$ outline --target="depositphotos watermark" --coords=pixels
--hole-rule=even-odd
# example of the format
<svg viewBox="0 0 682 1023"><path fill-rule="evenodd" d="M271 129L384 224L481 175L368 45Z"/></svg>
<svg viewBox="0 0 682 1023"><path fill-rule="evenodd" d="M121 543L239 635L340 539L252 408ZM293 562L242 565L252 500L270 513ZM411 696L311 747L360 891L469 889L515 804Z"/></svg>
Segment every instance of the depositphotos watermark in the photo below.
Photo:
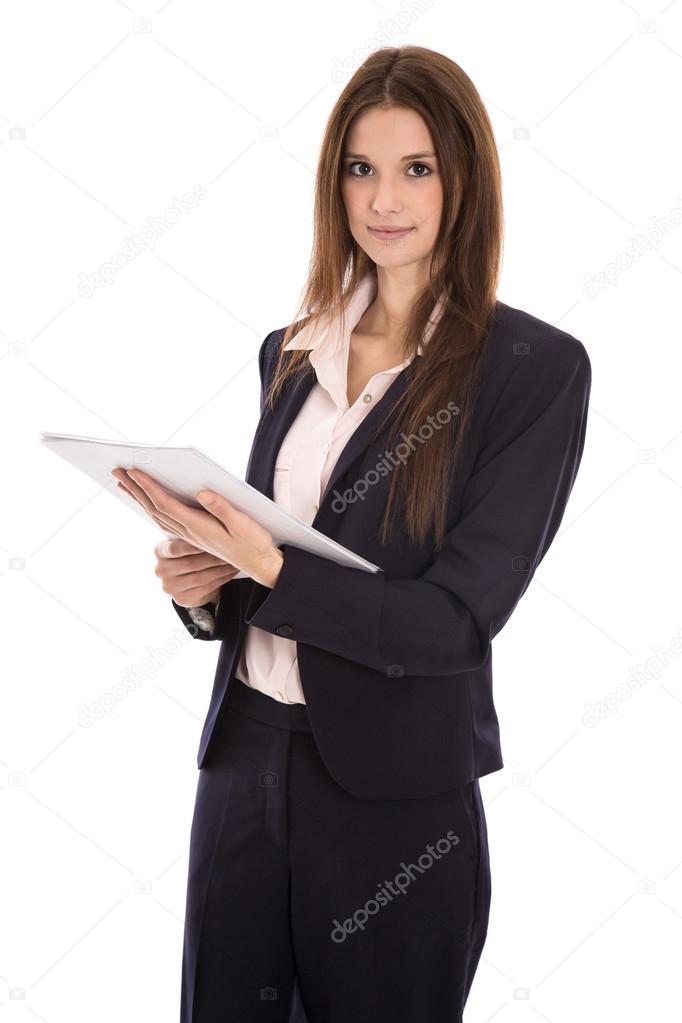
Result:
<svg viewBox="0 0 682 1023"><path fill-rule="evenodd" d="M396 894L404 895L410 882L415 879L413 871L422 874L454 846L458 845L460 840L453 830L449 830L444 838L439 839L435 846L427 845L428 852L420 854L416 864L411 863L406 865L403 860L400 865L402 869L392 881L385 880L382 887L378 890L374 898L368 900L363 907L359 909L342 923L334 918L330 938L336 943L342 943L348 935L359 929L364 931L366 923L370 915L376 915L381 907L387 905Z"/></svg>
<svg viewBox="0 0 682 1023"><path fill-rule="evenodd" d="M116 704L125 698L145 681L153 679L159 670L185 646L196 638L199 630L197 625L177 626L173 629L173 637L166 642L163 647L155 647L147 646L148 653L139 664L133 664L126 669L122 679L105 692L95 701L89 704L80 703L77 721L81 728L91 728L96 721L112 714Z"/></svg>
<svg viewBox="0 0 682 1023"><path fill-rule="evenodd" d="M90 298L96 290L106 285L111 285L117 272L125 268L140 255L143 251L153 249L156 242L168 230L178 223L182 216L195 208L200 200L207 198L208 192L200 185L196 185L192 190L173 200L173 206L167 209L162 216L147 216L147 225L140 232L126 237L124 246L97 270L89 275L81 272L77 293L82 298Z"/></svg>
<svg viewBox="0 0 682 1023"><path fill-rule="evenodd" d="M422 444L433 437L434 432L450 421L453 415L457 415L460 410L456 403L450 401L447 408L439 410L435 415L429 415L426 423L422 424L416 434L410 434L408 438L403 431L400 435L403 439L392 452L388 452L378 461L375 469L370 469L358 480L341 494L338 490L334 490L335 497L331 504L332 511L339 513L343 512L348 504L352 504L358 499L363 500L370 486L374 485L383 477L387 476L396 466L397 462L404 463L415 448L414 440Z"/></svg>
<svg viewBox="0 0 682 1023"><path fill-rule="evenodd" d="M643 232L629 239L630 244L600 271L593 275L585 273L585 281L582 288L582 294L587 298L594 298L602 289L616 284L621 275L642 258L658 247L663 239L673 230L682 223L682 199L678 197L677 204L664 217L652 216L650 226Z"/></svg>
<svg viewBox="0 0 682 1023"><path fill-rule="evenodd" d="M651 647L654 652L643 664L636 664L630 669L629 678L603 699L594 704L586 703L582 721L585 727L594 728L605 718L615 716L621 704L642 688L649 681L658 679L663 670L677 659L682 651L682 626L666 647Z"/></svg>
<svg viewBox="0 0 682 1023"><path fill-rule="evenodd" d="M404 35L422 13L431 8L436 0L400 0L400 9L390 18L385 18L380 22L377 31L365 43L354 50L351 55L342 59L334 58L331 79L338 84L347 81L370 54L380 48L391 45L397 36Z"/></svg>

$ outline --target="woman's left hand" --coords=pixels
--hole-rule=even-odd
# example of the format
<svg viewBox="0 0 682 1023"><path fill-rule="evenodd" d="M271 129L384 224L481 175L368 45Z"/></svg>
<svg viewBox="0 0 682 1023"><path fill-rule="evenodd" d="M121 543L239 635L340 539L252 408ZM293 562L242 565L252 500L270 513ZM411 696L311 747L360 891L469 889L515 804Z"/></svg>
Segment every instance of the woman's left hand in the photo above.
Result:
<svg viewBox="0 0 682 1023"><path fill-rule="evenodd" d="M128 492L161 528L174 533L197 547L230 563L259 583L272 588L277 580L283 559L282 553L274 546L271 534L248 515L239 511L220 495L210 490L201 490L195 498L207 511L190 507L172 496L158 483L139 469L124 469L117 467L111 471L120 487Z"/></svg>

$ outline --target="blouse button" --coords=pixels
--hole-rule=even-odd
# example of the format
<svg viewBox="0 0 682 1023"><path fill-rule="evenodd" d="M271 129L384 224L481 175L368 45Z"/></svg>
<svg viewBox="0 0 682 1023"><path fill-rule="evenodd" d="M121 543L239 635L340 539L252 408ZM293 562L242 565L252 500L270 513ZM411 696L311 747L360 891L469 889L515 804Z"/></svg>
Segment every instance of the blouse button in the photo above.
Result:
<svg viewBox="0 0 682 1023"><path fill-rule="evenodd" d="M274 696L277 700L282 701L284 700L283 694L279 691L274 691Z"/></svg>
<svg viewBox="0 0 682 1023"><path fill-rule="evenodd" d="M370 393L366 393L363 397L363 401L366 403L370 402L372 400L372 396Z"/></svg>
<svg viewBox="0 0 682 1023"><path fill-rule="evenodd" d="M327 452L330 446L330 444L329 443L325 443L321 448L322 452Z"/></svg>

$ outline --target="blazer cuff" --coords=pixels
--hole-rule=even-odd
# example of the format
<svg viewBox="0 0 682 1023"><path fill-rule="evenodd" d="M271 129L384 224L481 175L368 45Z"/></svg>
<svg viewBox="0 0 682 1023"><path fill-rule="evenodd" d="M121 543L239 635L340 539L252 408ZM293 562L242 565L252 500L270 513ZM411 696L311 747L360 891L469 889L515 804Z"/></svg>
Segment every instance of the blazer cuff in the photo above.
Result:
<svg viewBox="0 0 682 1023"><path fill-rule="evenodd" d="M259 583L254 583L246 608L244 618L246 623L276 635L338 652L346 651L350 660L360 634L365 638L364 662L378 670L391 674L379 647L379 628L384 597L385 577L383 571L376 573L341 565L334 561L285 543L280 546L284 561L275 585L271 588Z"/></svg>

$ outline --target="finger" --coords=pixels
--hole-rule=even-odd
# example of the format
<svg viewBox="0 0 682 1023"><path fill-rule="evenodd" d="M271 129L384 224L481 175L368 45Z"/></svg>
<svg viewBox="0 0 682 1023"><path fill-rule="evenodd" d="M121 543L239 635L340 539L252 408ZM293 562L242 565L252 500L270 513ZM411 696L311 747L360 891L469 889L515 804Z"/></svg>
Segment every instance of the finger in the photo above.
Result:
<svg viewBox="0 0 682 1023"><path fill-rule="evenodd" d="M236 527L245 524L245 522L251 518L237 509L225 498L220 494L214 491L205 489L198 492L196 496L197 501L208 509L211 514L220 519L229 529L231 525Z"/></svg>
<svg viewBox="0 0 682 1023"><path fill-rule="evenodd" d="M137 501L143 509L161 528L166 529L174 533L178 536L182 536L183 532L182 523L177 522L176 520L159 512L149 500L141 488L134 489L119 481L117 485Z"/></svg>
<svg viewBox="0 0 682 1023"><path fill-rule="evenodd" d="M148 515L158 524L167 527L162 523L158 522L157 516L158 512L154 511L148 503L142 500L128 488L120 482L116 485L137 503L142 509Z"/></svg>
<svg viewBox="0 0 682 1023"><path fill-rule="evenodd" d="M132 498L140 503L134 493L122 483L119 481L116 486L121 489L125 493Z"/></svg>
<svg viewBox="0 0 682 1023"><path fill-rule="evenodd" d="M117 486L127 493L136 500L147 513L152 514L156 514L157 510L153 505L143 490L136 485L130 480L126 479L126 482L119 481Z"/></svg>
<svg viewBox="0 0 682 1023"><path fill-rule="evenodd" d="M218 566L213 569L184 574L181 578L174 575L162 577L162 588L165 592L174 593L181 587L183 591L202 588L205 592L210 592L218 586L234 578L238 570L234 569L226 571Z"/></svg>
<svg viewBox="0 0 682 1023"><path fill-rule="evenodd" d="M230 535L245 540L253 546L266 549L272 545L272 537L270 533L250 516L234 507L229 501L215 491L203 490L196 495L197 500L209 510L212 516L218 519L225 527Z"/></svg>
<svg viewBox="0 0 682 1023"><path fill-rule="evenodd" d="M217 566L213 568L201 570L195 573L188 573L187 577L187 587L191 588L194 586L204 586L209 592L214 589L219 584L233 578L239 571L235 566L227 569L223 566Z"/></svg>
<svg viewBox="0 0 682 1023"><path fill-rule="evenodd" d="M144 489L137 484L132 478L126 476L124 479L119 481L119 484L130 492L138 501L147 512L151 514L157 514L159 510L147 494Z"/></svg>
<svg viewBox="0 0 682 1023"><path fill-rule="evenodd" d="M206 554L207 560L205 564L202 558L196 555L166 561L162 559L155 568L155 573L163 579L171 580L175 586L179 577L183 577L182 581L188 585L197 585L206 580L210 582L222 575L227 575L231 577L239 571L237 567Z"/></svg>
<svg viewBox="0 0 682 1023"><path fill-rule="evenodd" d="M159 484L145 473L138 469L127 471L132 480L141 488L151 503L158 512L173 519L181 525L188 529L205 527L207 512L189 507L183 502L173 497Z"/></svg>
<svg viewBox="0 0 682 1023"><path fill-rule="evenodd" d="M203 510L192 508L168 494L162 486L138 469L126 470L130 477L130 486L138 486L144 496L145 501L149 501L156 512L149 508L149 514L158 516L161 523L169 531L198 546L202 549L219 557L226 557L223 549L225 542L225 529L219 519Z"/></svg>
<svg viewBox="0 0 682 1023"><path fill-rule="evenodd" d="M157 556L161 558L177 558L206 552L188 541L180 539L166 539L161 541L155 546L154 550ZM209 557L215 557L212 555L206 555Z"/></svg>
<svg viewBox="0 0 682 1023"><path fill-rule="evenodd" d="M146 508L147 503L151 503L144 491L132 478L128 476L127 471L119 468L112 470L112 475L114 475L118 483L118 486L128 491L133 496Z"/></svg>
<svg viewBox="0 0 682 1023"><path fill-rule="evenodd" d="M209 588L203 585L189 588L180 592L172 597L180 606L199 606L204 603L206 596L224 582L229 582L230 578L225 580L214 582L213 586Z"/></svg>
<svg viewBox="0 0 682 1023"><path fill-rule="evenodd" d="M219 555L210 550L197 546L186 538L169 538L165 541L161 541L154 547L158 558L162 565L166 565L166 571L170 570L174 574L186 574L187 572L219 566L225 569L231 569L237 567L231 562L226 560L224 556ZM177 551L189 550L187 554L179 553L171 553L170 557L162 552L169 548L171 552L175 552L176 544L179 545ZM168 548L163 545L167 544Z"/></svg>

